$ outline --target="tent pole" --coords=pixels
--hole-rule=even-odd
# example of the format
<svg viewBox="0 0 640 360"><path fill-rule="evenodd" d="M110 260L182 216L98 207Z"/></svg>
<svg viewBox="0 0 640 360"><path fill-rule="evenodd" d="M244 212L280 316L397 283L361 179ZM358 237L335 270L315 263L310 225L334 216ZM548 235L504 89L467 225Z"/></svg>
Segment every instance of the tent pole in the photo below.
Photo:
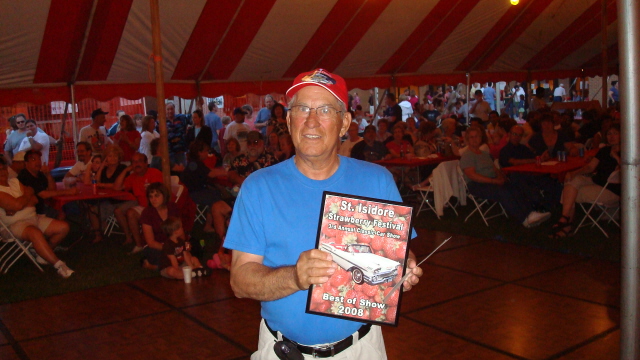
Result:
<svg viewBox="0 0 640 360"><path fill-rule="evenodd" d="M620 66L619 86L621 98L621 161L622 187L621 206L622 226L621 235L622 239L621 284L621 321L620 360L630 360L640 358L640 337L639 304L638 300L640 271L638 262L640 230L638 206L640 187L640 171L639 167L640 155L639 126L637 120L640 116L640 104L637 100L640 95L636 85L640 82L640 66L637 60L640 56L640 3L636 0L618 0L618 35Z"/></svg>
<svg viewBox="0 0 640 360"><path fill-rule="evenodd" d="M78 141L77 117L76 111L75 90L74 85L70 84L71 105L72 123L72 128L74 143L74 149Z"/></svg>
<svg viewBox="0 0 640 360"><path fill-rule="evenodd" d="M466 92L466 125L469 126L470 122L469 114L470 98L470 74L468 71L466 74L467 81Z"/></svg>
<svg viewBox="0 0 640 360"><path fill-rule="evenodd" d="M607 0L601 0L601 46L602 68L602 107L607 109L608 97L608 69L607 40L607 21L606 16L607 4Z"/></svg>
<svg viewBox="0 0 640 360"><path fill-rule="evenodd" d="M162 164L163 182L169 189L171 188L170 173L170 163L168 149L168 136L166 120L166 113L163 70L162 51L158 0L150 0L150 8L153 48L153 58L154 64L156 89L158 108L158 115L160 135L159 153L162 159Z"/></svg>

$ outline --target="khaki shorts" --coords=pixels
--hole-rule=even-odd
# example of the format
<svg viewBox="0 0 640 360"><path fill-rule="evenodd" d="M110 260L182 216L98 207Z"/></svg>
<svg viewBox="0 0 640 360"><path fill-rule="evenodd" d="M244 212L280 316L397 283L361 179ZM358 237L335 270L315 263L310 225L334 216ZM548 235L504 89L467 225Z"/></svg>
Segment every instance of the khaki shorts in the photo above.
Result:
<svg viewBox="0 0 640 360"><path fill-rule="evenodd" d="M32 226L37 227L43 234L54 219L39 214L32 218L19 221L9 226L10 231L14 234L17 238L22 240L22 234L27 227Z"/></svg>
<svg viewBox="0 0 640 360"><path fill-rule="evenodd" d="M603 187L594 183L591 177L580 175L578 175L564 185L570 185L578 190L576 201L576 203L591 203L595 201ZM620 200L620 197L614 193L608 190L605 190L600 197L599 202L607 206L616 206Z"/></svg>
<svg viewBox="0 0 640 360"><path fill-rule="evenodd" d="M380 326L373 325L368 334L347 349L329 359L336 360L357 360L361 359L374 360L386 360L387 358L384 343ZM279 360L273 349L276 340L265 324L263 319L260 324L258 350L251 355L251 360ZM311 355L304 354L304 358L313 359Z"/></svg>

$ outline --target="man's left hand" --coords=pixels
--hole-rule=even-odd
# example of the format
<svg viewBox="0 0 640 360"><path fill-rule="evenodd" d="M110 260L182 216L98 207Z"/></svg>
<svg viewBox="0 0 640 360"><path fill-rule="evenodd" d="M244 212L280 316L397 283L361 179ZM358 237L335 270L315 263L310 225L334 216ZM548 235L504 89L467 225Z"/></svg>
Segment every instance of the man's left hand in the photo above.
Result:
<svg viewBox="0 0 640 360"><path fill-rule="evenodd" d="M419 282L419 277L421 277L423 273L422 269L416 266L416 261L414 257L409 257L407 264L407 272L412 274L404 281L403 286L404 291L409 291L415 285Z"/></svg>

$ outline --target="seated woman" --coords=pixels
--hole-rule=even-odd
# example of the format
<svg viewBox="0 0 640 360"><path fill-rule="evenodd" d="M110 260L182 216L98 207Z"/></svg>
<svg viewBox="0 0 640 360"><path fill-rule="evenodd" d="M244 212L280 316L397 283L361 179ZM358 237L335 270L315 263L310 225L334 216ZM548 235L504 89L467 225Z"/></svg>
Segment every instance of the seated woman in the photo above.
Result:
<svg viewBox="0 0 640 360"><path fill-rule="evenodd" d="M231 214L231 208L227 203L222 200L220 192L216 189L209 186L207 180L213 178L227 174L224 169L211 169L206 166L204 162L208 158L209 146L205 143L200 141L196 141L189 147L188 159L189 161L180 178L187 188L192 199L196 204L205 205L210 207L211 212L207 214L207 219L204 228L205 232L215 232L222 238L225 232L224 229L226 218Z"/></svg>
<svg viewBox="0 0 640 360"><path fill-rule="evenodd" d="M393 139L385 144L390 153L392 158L398 158L405 157L409 158L413 157L413 147L407 140L403 139L405 133L403 125L399 124L396 124L393 129L392 135Z"/></svg>
<svg viewBox="0 0 640 360"><path fill-rule="evenodd" d="M481 198L499 202L510 217L527 227L536 226L550 217L550 213L540 213L532 210L534 205L520 185L508 181L502 172L496 168L493 161L488 153L481 150L483 139L484 129L471 125L466 132L467 150L463 152L460 161L460 166L465 176L469 192L473 195Z"/></svg>
<svg viewBox="0 0 640 360"><path fill-rule="evenodd" d="M121 163L123 154L122 148L112 144L106 147L104 154L104 159L95 176L98 188L114 188L114 184L119 175L128 167ZM104 224L110 214L114 214L119 225L125 234L125 244L133 243L133 237L126 216L126 211L130 208L137 205L136 201L105 200L100 202L100 213L103 218L99 220ZM101 237L97 235L100 230L96 230L96 236L94 241L98 241Z"/></svg>
<svg viewBox="0 0 640 360"><path fill-rule="evenodd" d="M91 159L84 173L83 182L86 185L91 185L93 180L97 181L98 177L97 174L102 165L103 161L101 154L95 154ZM91 228L95 235L93 241L94 242L99 242L103 240L103 238L100 223L101 219L98 218L97 211L90 211L89 217L91 224Z"/></svg>
<svg viewBox="0 0 640 360"><path fill-rule="evenodd" d="M287 112L285 108L282 104L275 103L271 110L271 118L268 122L267 127L267 134L268 136L271 132L275 132L279 136L286 133L289 133L286 119L287 115Z"/></svg>
<svg viewBox="0 0 640 360"><path fill-rule="evenodd" d="M279 136L279 151L275 153L275 157L276 156L280 162L290 158L295 155L295 148L293 144L292 138L290 134L283 134Z"/></svg>
<svg viewBox="0 0 640 360"><path fill-rule="evenodd" d="M222 163L223 167L227 170L230 169L234 159L241 154L241 148L238 140L232 137L227 140L226 145L226 149L227 151L223 158Z"/></svg>
<svg viewBox="0 0 640 360"><path fill-rule="evenodd" d="M553 232L550 236L555 239L565 237L570 235L573 229L572 224L575 212L575 206L576 202L590 202L594 201L606 183L611 173L619 168L621 159L620 156L620 124L612 124L606 134L608 146L601 148L593 159L586 165L580 169L566 173L564 188L562 194L562 215L558 222L553 226ZM620 184L610 184L602 194L600 200L606 203L615 202L619 201L620 197L621 188ZM587 176L593 173L593 176Z"/></svg>
<svg viewBox="0 0 640 360"><path fill-rule="evenodd" d="M441 146L441 150L444 156L460 156L459 147L461 146L459 137L455 134L457 123L453 118L447 118L442 121L441 128L442 134L438 141Z"/></svg>
<svg viewBox="0 0 640 360"><path fill-rule="evenodd" d="M564 132L560 132L554 129L554 122L553 115L546 113L540 117L540 123L541 131L532 135L528 143L529 146L537 156L541 156L546 152L552 158L557 156L558 151L566 151L572 155L578 155L578 149L574 147L573 142L566 136Z"/></svg>
<svg viewBox="0 0 640 360"><path fill-rule="evenodd" d="M125 114L120 117L120 130L113 136L113 140L123 151L122 161L130 165L132 155L139 150L141 139L141 134L136 130L135 123L131 117Z"/></svg>
<svg viewBox="0 0 640 360"><path fill-rule="evenodd" d="M162 254L163 245L167 240L167 236L162 230L162 223L170 217L174 217L181 218L180 210L176 204L170 201L171 196L168 188L161 183L152 183L147 188L147 197L150 205L144 209L140 217L140 223L142 228L142 232L146 245L142 251L143 257L143 267L153 270L157 270L163 257Z"/></svg>
<svg viewBox="0 0 640 360"><path fill-rule="evenodd" d="M495 124L493 132L489 137L490 142L489 146L491 158L498 159L500 156L500 152L509 141L509 137L508 134L512 126L516 126L518 124L514 120L509 118L505 119L500 118Z"/></svg>
<svg viewBox="0 0 640 360"><path fill-rule="evenodd" d="M18 239L32 243L35 254L36 261L41 264L52 264L63 278L67 278L75 272L57 257L53 250L67 235L70 229L66 222L53 219L36 213L35 205L38 201L33 189L23 185L15 178L9 179L8 167L4 158L0 156L0 219Z"/></svg>

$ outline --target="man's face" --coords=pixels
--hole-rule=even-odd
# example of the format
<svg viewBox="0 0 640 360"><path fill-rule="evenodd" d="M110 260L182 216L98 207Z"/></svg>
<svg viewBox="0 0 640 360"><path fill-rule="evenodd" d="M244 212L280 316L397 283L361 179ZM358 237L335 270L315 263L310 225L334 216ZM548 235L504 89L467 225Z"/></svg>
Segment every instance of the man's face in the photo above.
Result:
<svg viewBox="0 0 640 360"><path fill-rule="evenodd" d="M294 111L287 112L287 120L290 131L297 155L307 159L322 157L326 157L337 154L340 143L340 138L347 130L351 122L351 116L347 111L346 113L340 112L341 107L338 101L330 92L323 88L318 86L307 86L298 91L294 106L303 105L312 108L309 112L308 116L293 116ZM315 109L322 106L328 106L338 111L333 117L325 118L318 117Z"/></svg>
<svg viewBox="0 0 640 360"><path fill-rule="evenodd" d="M141 154L135 154L132 158L132 162L133 170L137 175L142 176L146 173L148 166L148 165L144 158Z"/></svg>
<svg viewBox="0 0 640 360"><path fill-rule="evenodd" d="M39 172L42 166L41 160L41 156L37 154L30 154L27 158L25 158L26 162L25 163L25 167L30 173L35 174Z"/></svg>
<svg viewBox="0 0 640 360"><path fill-rule="evenodd" d="M175 106L171 104L170 104L166 106L166 113L167 119L173 120L173 119L175 116Z"/></svg>
<svg viewBox="0 0 640 360"><path fill-rule="evenodd" d="M243 113L236 113L238 114L234 114L234 118L237 123L243 123L245 120L245 114Z"/></svg>
<svg viewBox="0 0 640 360"><path fill-rule="evenodd" d="M17 126L19 130L21 130L25 129L26 125L26 119L22 116L20 116L16 118L16 126Z"/></svg>
<svg viewBox="0 0 640 360"><path fill-rule="evenodd" d="M489 116L489 121L493 123L497 122L499 118L497 114L493 113L490 113Z"/></svg>
<svg viewBox="0 0 640 360"><path fill-rule="evenodd" d="M91 154L91 152L86 149L84 145L80 144L82 145L78 146L76 152L77 152L78 160L82 162L88 162Z"/></svg>
<svg viewBox="0 0 640 360"><path fill-rule="evenodd" d="M37 127L33 122L29 122L26 126L27 134L29 136L35 136L37 133Z"/></svg>
<svg viewBox="0 0 640 360"><path fill-rule="evenodd" d="M106 121L106 116L103 114L99 114L101 115L96 116L95 120L94 118L95 123L99 126L104 126L104 125Z"/></svg>
<svg viewBox="0 0 640 360"><path fill-rule="evenodd" d="M386 133L388 129L388 124L384 122L379 122L378 125L378 131L382 134Z"/></svg>
<svg viewBox="0 0 640 360"><path fill-rule="evenodd" d="M472 131L467 131L468 143L471 147L478 148L482 143L482 134L479 132L474 130Z"/></svg>
<svg viewBox="0 0 640 360"><path fill-rule="evenodd" d="M256 158L260 156L263 153L264 149L264 142L261 140L256 140L252 141L247 141L247 153L250 158Z"/></svg>
<svg viewBox="0 0 640 360"><path fill-rule="evenodd" d="M519 126L513 126L509 134L509 141L514 145L515 145L519 144L522 138L522 136L524 132L523 128Z"/></svg>
<svg viewBox="0 0 640 360"><path fill-rule="evenodd" d="M273 98L272 99L269 95L268 97L265 97L265 106L269 109L271 109L273 107L274 103Z"/></svg>
<svg viewBox="0 0 640 360"><path fill-rule="evenodd" d="M364 139L368 144L372 144L375 141L376 137L376 133L374 129L372 129L364 132Z"/></svg>

